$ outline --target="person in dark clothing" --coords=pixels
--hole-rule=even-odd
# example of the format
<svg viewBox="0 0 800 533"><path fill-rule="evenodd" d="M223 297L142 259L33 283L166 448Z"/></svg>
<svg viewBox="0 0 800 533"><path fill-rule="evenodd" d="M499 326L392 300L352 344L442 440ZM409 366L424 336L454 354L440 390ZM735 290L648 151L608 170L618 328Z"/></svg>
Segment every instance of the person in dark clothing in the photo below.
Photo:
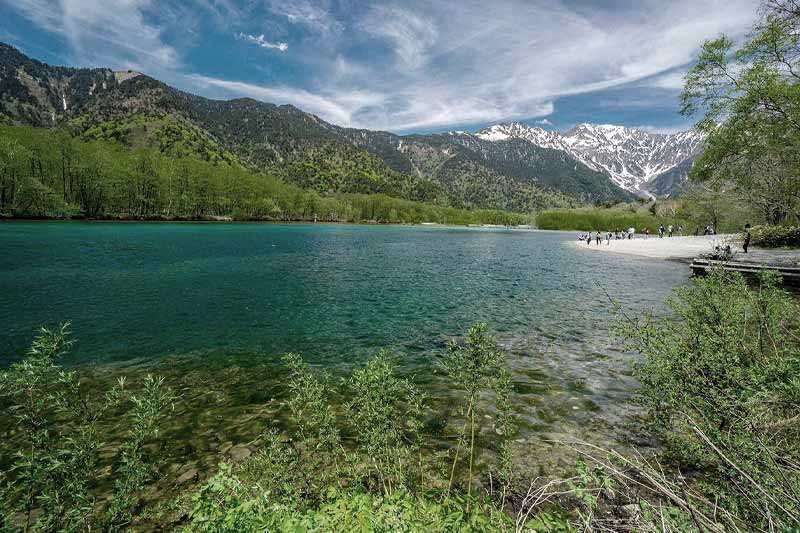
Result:
<svg viewBox="0 0 800 533"><path fill-rule="evenodd" d="M591 244L591 232L587 232L586 237L587 246Z"/></svg>
<svg viewBox="0 0 800 533"><path fill-rule="evenodd" d="M694 232L694 236L698 236L699 234L699 227L696 227Z"/></svg>
<svg viewBox="0 0 800 533"><path fill-rule="evenodd" d="M743 245L743 249L744 253L747 253L751 238L751 234L749 230L749 228L746 232L744 239Z"/></svg>
<svg viewBox="0 0 800 533"><path fill-rule="evenodd" d="M601 234L599 230L596 233L596 244L600 245L602 240Z"/></svg>

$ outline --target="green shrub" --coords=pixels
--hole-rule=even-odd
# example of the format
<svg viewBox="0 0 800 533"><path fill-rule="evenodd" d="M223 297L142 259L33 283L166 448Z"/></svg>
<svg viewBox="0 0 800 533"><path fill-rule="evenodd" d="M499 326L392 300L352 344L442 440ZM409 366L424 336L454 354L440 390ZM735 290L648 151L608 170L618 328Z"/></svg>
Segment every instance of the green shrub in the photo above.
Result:
<svg viewBox="0 0 800 533"><path fill-rule="evenodd" d="M487 332L485 324L471 328L464 344L451 343L444 364L449 374L466 393L465 426L473 428L468 442L465 430L458 437L457 448L470 447L470 467L467 494L428 488L427 484L429 461L423 458L430 448L422 433L426 398L409 379L397 377L395 366L386 352L380 352L343 382L348 399L340 409L330 401L334 396L329 376L317 374L296 354L287 354L283 360L289 372L288 382L289 394L285 404L292 415L298 439L282 439L277 432L267 432L263 449L237 466L225 465L193 496L187 531L237 531L248 530L291 531L509 531L515 526L512 518L503 511L505 492L510 489L513 468L510 448L504 445L515 432L511 411L511 377L503 364L504 356ZM492 494L472 495L473 475L474 433L479 393L494 384L498 409L496 427L502 434L499 472L504 492L499 504ZM352 435L352 448L346 451L339 432ZM345 414L344 420L337 420L337 411ZM456 453L452 475L459 457Z"/></svg>
<svg viewBox="0 0 800 533"><path fill-rule="evenodd" d="M798 421L800 417L800 315L795 301L777 286L777 274L769 272L762 273L758 287L751 290L741 275L718 270L678 290L670 305L676 316L660 321L649 319L631 322L622 332L645 357L637 372L642 384L640 399L649 414L654 429L664 441L671 456L682 466L698 472L698 485L710 501L714 501L739 521L759 529L791 530L800 526L800 445Z"/></svg>
<svg viewBox="0 0 800 533"><path fill-rule="evenodd" d="M395 368L387 353L382 351L363 368L355 370L347 382L349 400L346 406L349 421L352 426L357 446L361 456L359 462L369 466L368 471L373 472L380 487L387 495L400 487L412 488L423 485L425 476L422 455L423 442L421 434L425 397L419 389L407 379L398 378L395 374Z"/></svg>
<svg viewBox="0 0 800 533"><path fill-rule="evenodd" d="M186 532L212 532L216 533L250 531L290 532L305 531L348 532L354 531L365 532L381 531L390 532L508 532L514 529L514 519L490 503L480 502L467 511L462 500L453 498L443 502L423 495L415 495L402 488L385 495L366 492L361 489L329 489L319 506L307 506L297 502L276 502L268 491L252 496L242 496L242 484L231 466L223 465L219 473L207 483L195 497Z"/></svg>
<svg viewBox="0 0 800 533"><path fill-rule="evenodd" d="M461 414L464 418L464 425L459 433L454 453L448 489L452 488L456 468L458 464L461 448L468 448L468 464L467 495L470 497L473 483L473 469L476 456L475 438L476 430L480 433L479 400L481 393L498 387L500 391L499 397L505 400L510 392L510 377L504 372L505 364L505 356L492 337L488 335L486 324L477 324L469 329L465 343L450 342L446 355L440 363L455 386L464 391L464 402L461 408ZM510 413L499 411L499 416L502 417L506 432L505 439L510 438L511 424ZM510 404L504 400L500 406L505 409L510 409ZM510 448L506 447L504 453L510 453ZM507 456L503 461L511 461Z"/></svg>
<svg viewBox="0 0 800 533"><path fill-rule="evenodd" d="M751 228L752 245L768 248L787 247L800 247L800 227L786 226L772 226L762 225Z"/></svg>
<svg viewBox="0 0 800 533"><path fill-rule="evenodd" d="M132 394L127 394L124 378L101 398L87 397L75 372L63 370L57 363L70 347L68 323L54 330L41 329L24 359L0 374L0 395L16 424L18 452L10 467L0 478L0 523L6 531L73 531L99 529L109 531L123 529L131 520L133 511L139 500L138 493L155 476L156 456L144 447L158 435L159 423L174 398L161 379L147 375L142 391ZM130 429L115 461L115 488L108 504L97 511L98 503L93 489L99 477L98 450L101 445L98 435L98 425L103 417L125 404L132 406L127 415Z"/></svg>

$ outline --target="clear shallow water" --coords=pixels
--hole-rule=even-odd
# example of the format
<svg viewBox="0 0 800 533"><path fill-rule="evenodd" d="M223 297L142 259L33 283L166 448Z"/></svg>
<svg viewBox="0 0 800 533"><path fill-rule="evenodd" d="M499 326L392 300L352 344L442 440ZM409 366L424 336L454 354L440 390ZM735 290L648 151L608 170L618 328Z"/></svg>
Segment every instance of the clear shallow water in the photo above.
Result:
<svg viewBox="0 0 800 533"><path fill-rule="evenodd" d="M572 233L419 227L330 226L324 225L0 222L0 367L23 354L37 327L70 320L77 342L68 363L104 362L101 368L174 370L176 387L191 392L188 382L215 393L223 411L206 413L218 440L237 439L231 418L280 394L280 373L274 364L276 356L290 350L336 372L361 363L379 348L392 347L402 367L445 396L448 392L432 364L446 341L480 320L487 323L511 356L518 402L524 421L522 437L572 435L613 439L630 410L626 402L635 383L628 372L632 355L625 353L611 336L614 318L607 292L630 310L663 310L662 300L689 276L685 265L581 250L571 246ZM258 364L268 376L254 379L240 369Z"/></svg>

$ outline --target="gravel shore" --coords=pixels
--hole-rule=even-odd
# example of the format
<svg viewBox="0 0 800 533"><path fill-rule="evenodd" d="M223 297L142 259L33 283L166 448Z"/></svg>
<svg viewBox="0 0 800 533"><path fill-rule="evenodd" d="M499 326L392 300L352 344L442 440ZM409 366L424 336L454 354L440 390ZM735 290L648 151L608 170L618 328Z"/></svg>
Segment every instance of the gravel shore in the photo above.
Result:
<svg viewBox="0 0 800 533"><path fill-rule="evenodd" d="M591 244L587 246L586 241L579 242L575 240L571 243L578 248L595 251L626 254L646 257L668 259L691 259L702 254L711 253L715 246L730 244L735 252L741 252L741 245L738 241L738 236L730 234L722 234L718 235L702 236L667 237L661 238L652 235L647 238L638 234L634 239L616 240L612 238L608 243L604 239L600 245L595 244L594 236Z"/></svg>

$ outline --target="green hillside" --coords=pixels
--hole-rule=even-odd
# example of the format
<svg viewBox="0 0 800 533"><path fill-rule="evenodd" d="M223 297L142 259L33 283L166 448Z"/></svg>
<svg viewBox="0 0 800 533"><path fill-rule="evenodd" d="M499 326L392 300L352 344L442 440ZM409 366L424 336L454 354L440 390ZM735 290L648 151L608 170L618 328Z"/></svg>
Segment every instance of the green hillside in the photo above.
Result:
<svg viewBox="0 0 800 533"><path fill-rule="evenodd" d="M96 126L85 131L86 140L75 137L67 130L0 125L0 215L24 217L75 217L178 220L183 219L213 219L358 222L368 221L402 223L431 222L458 224L520 224L529 222L527 216L487 210L473 212L396 198L381 194L336 193L325 196L286 182L269 173L252 171L234 157L203 143L205 158L198 157L196 147L183 152L188 135L174 144L166 134L175 123L138 119L105 127ZM166 144L157 148L150 144L159 139ZM122 139L139 146L129 150Z"/></svg>
<svg viewBox="0 0 800 533"><path fill-rule="evenodd" d="M260 102L252 99L212 100L180 91L143 74L130 71L115 72L107 69L79 69L50 66L26 57L11 46L0 44L0 122L41 127L64 127L87 139L113 139L134 149L149 148L170 156L198 158L209 162L243 166L255 172L264 172L324 195L343 193L378 194L460 208L510 209L525 213L550 207L571 207L578 201L607 200L608 179L599 174L581 182L581 177L593 173L574 160L558 166L544 158L534 158L525 176L511 173L499 164L503 157L483 155L468 147L449 144L444 136L413 136L414 152L401 151L400 137L389 133L339 128L294 107ZM456 151L471 163L460 166L456 176L452 164L444 175L437 172L440 162ZM622 199L623 191L616 191L615 199Z"/></svg>

